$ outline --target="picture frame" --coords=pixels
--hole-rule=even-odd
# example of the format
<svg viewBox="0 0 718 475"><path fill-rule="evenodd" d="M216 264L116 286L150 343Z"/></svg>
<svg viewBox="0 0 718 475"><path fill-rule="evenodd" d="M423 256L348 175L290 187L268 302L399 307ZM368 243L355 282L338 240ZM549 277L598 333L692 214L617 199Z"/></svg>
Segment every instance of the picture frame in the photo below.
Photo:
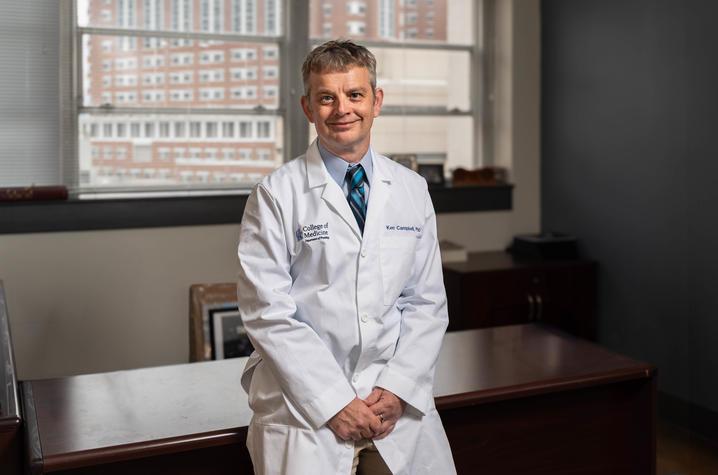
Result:
<svg viewBox="0 0 718 475"><path fill-rule="evenodd" d="M249 356L254 350L243 324L237 307L211 309L209 312L211 323L210 330L211 350L211 359L218 360Z"/></svg>
<svg viewBox="0 0 718 475"><path fill-rule="evenodd" d="M190 286L190 312L189 316L190 336L190 345L189 358L190 362L213 360L212 323L211 312L221 310L237 310L236 283L215 283L213 284L194 284Z"/></svg>

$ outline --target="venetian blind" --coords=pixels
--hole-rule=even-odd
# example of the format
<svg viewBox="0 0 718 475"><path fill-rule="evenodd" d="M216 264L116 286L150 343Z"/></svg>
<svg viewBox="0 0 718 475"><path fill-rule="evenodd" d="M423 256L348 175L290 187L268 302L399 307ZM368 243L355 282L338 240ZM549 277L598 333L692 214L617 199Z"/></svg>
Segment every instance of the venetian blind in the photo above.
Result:
<svg viewBox="0 0 718 475"><path fill-rule="evenodd" d="M0 186L19 186L61 184L59 89L59 26L60 2L32 0L0 0L0 104Z"/></svg>

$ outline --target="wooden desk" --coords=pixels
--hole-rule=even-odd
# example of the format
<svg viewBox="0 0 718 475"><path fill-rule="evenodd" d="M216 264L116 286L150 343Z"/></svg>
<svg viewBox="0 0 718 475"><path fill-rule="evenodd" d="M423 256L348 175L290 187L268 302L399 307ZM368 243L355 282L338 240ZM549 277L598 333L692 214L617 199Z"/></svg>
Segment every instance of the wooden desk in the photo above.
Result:
<svg viewBox="0 0 718 475"><path fill-rule="evenodd" d="M559 473L648 475L655 473L655 389L653 368L543 326L530 324L447 333L437 369L436 399L460 474L555 474ZM250 414L239 380L245 359L234 359L22 383L30 430L31 467L33 473L53 472L78 474L153 473L252 474L252 468L244 445Z"/></svg>

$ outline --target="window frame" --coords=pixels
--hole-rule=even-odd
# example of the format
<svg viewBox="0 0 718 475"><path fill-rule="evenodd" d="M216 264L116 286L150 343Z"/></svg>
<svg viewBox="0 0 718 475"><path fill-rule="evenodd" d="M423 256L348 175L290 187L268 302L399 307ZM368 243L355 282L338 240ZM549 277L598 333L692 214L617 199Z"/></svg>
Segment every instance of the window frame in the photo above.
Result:
<svg viewBox="0 0 718 475"><path fill-rule="evenodd" d="M69 109L69 114L63 113L72 123L72 134L62 159L63 169L77 176L63 176L73 196L134 191L145 193L153 191L153 187L79 187L79 118L82 113L106 114L108 118L114 114L179 114L208 113L224 115L265 115L280 117L284 125L283 148L285 162L303 153L308 145L309 126L296 106L303 91L300 69L302 60L310 50L325 40L309 37L309 2L286 0L280 0L279 22L283 25L282 34L277 36L225 33L173 31L158 31L135 28L82 27L77 24L77 0L64 0L72 6L63 10L70 13L64 20L69 26L71 37L71 91L62 108ZM191 109L179 106L161 108L116 106L109 110L102 106L83 106L82 37L87 34L122 37L212 40L277 45L279 59L277 73L280 79L277 88L278 108L270 110L259 107L251 109L216 108L206 109ZM446 117L469 116L473 118L473 147L474 165L479 166L492 165L493 137L491 106L493 85L492 56L494 0L478 0L473 7L473 42L467 45L422 41L359 40L362 44L370 48L396 48L467 52L470 58L469 109L464 111L436 107L408 106L384 106L382 116L429 117ZM183 190L181 183L160 188L156 191L165 192L172 189ZM228 185L227 190L237 189L236 185ZM317 13L323 15L323 9Z"/></svg>
<svg viewBox="0 0 718 475"><path fill-rule="evenodd" d="M82 77L81 46L82 36L78 31L75 0L60 0L62 4L60 31L60 111L63 133L60 139L60 161L63 182L71 189L70 200L63 201L0 202L0 211L6 219L0 220L0 234L136 228L239 223L250 190L246 188L183 188L178 185L167 191L136 188L79 196L76 192L79 175L79 106L82 100L82 86L77 79ZM283 141L285 161L304 153L308 145L309 127L298 104L304 89L300 72L303 59L310 48L321 40L310 41L308 1L283 0L280 18L284 34L277 37L224 35L233 41L276 42L279 50L279 106L276 112L256 111L251 114L283 117ZM475 9L474 44L465 46L381 41L361 42L368 46L381 46L471 51L471 109L457 114L474 116L476 165L491 165L493 148L493 27L494 0L479 0ZM436 213L512 210L513 184L488 187L429 187ZM432 108L385 108L382 115L457 116L456 111L444 111L440 114ZM153 31L117 29L117 35L165 36ZM190 33L191 38L217 37L213 34ZM140 108L126 108L116 113L138 113ZM230 114L245 115L246 110L229 110ZM241 134L242 123L237 120L235 134ZM104 135L104 125L97 125L97 135ZM188 134L188 120L183 122L184 134ZM82 32L92 32L98 29L82 27ZM170 120L169 128L179 124Z"/></svg>
<svg viewBox="0 0 718 475"><path fill-rule="evenodd" d="M61 110L64 130L68 131L61 159L64 183L69 187L71 197L80 199L99 197L118 193L150 196L154 193L161 197L175 190L178 195L200 189L177 184L159 187L155 186L129 187L116 186L106 187L80 186L79 125L81 113L90 113L100 117L143 114L184 115L191 118L192 115L213 114L225 116L260 116L279 117L283 124L295 123L300 126L291 128L309 130L305 120L290 122L296 115L288 104L294 104L294 93L288 89L301 80L301 61L298 68L292 68L286 56L303 58L309 52L308 29L309 16L306 8L299 7L302 2L280 0L278 21L282 26L282 33L275 36L263 35L174 30L157 31L138 28L79 26L77 20L77 0L64 0L66 5L61 20L65 29L61 34L61 58L69 61L61 61L67 70L62 76L68 76L69 80L61 86ZM125 38L163 38L181 40L238 42L261 45L276 45L280 64L276 66L279 79L276 110L257 106L251 109L223 108L190 108L179 106L158 108L148 107L125 107L121 104L110 108L103 106L85 106L83 92L83 35L96 35ZM307 141L298 140L298 134L288 132L289 127L285 125L283 138L284 162L306 151ZM230 185L215 185L209 190L235 194L249 188ZM307 28L297 28L293 23L290 30L290 20L307 23ZM206 82L203 87L211 87L212 82Z"/></svg>

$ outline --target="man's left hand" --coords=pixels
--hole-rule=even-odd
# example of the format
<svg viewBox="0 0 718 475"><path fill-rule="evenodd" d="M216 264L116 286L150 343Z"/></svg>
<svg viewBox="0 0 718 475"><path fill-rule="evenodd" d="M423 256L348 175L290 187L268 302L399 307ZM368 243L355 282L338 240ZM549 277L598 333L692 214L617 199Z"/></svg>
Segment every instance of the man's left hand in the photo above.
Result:
<svg viewBox="0 0 718 475"><path fill-rule="evenodd" d="M382 422L379 430L375 432L374 440L382 439L388 435L393 430L398 419L402 416L406 406L406 403L390 391L377 387L370 394L364 401L372 412L380 418Z"/></svg>

